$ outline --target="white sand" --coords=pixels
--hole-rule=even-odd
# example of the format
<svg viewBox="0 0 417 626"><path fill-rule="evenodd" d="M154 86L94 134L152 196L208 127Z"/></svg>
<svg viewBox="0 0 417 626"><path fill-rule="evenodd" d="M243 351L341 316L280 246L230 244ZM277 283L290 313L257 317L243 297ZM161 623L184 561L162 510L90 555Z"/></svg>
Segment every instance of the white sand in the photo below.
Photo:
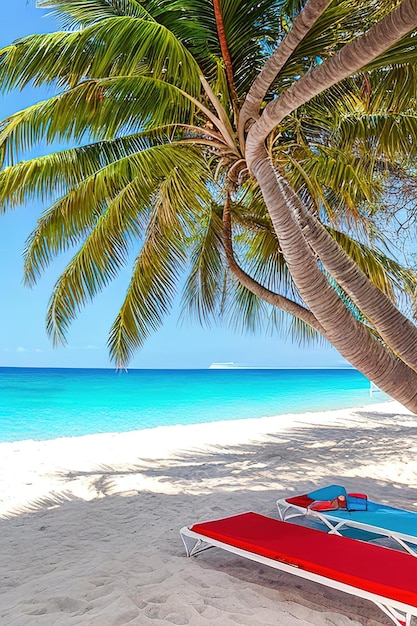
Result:
<svg viewBox="0 0 417 626"><path fill-rule="evenodd" d="M333 482L344 484L348 489L366 492L373 500L417 510L417 419L395 402L358 409L190 426L166 427L122 434L106 434L39 442L28 441L0 444L0 624L18 626L81 625L102 626L159 624L281 626L388 626L392 623L373 604L214 549L187 560L179 534L180 526L252 510L277 518L276 498L304 492Z"/></svg>

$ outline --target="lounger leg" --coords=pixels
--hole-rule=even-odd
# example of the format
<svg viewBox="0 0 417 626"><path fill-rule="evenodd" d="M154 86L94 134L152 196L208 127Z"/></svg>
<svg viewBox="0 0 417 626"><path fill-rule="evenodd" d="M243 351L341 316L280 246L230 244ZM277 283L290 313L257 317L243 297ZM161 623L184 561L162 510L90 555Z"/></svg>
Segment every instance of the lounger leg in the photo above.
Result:
<svg viewBox="0 0 417 626"><path fill-rule="evenodd" d="M281 507L279 502L277 502L277 507L279 515L281 521L285 521L285 514L288 509L288 507Z"/></svg>
<svg viewBox="0 0 417 626"><path fill-rule="evenodd" d="M401 539L400 538L395 536L389 535L390 539L391 538L404 548L404 550L414 556L417 556L417 555L416 551L414 547L410 546Z"/></svg>
<svg viewBox="0 0 417 626"><path fill-rule="evenodd" d="M296 507L289 505L282 505L279 501L277 504L278 511L281 521L285 521L294 517L304 516L305 512Z"/></svg>
<svg viewBox="0 0 417 626"><path fill-rule="evenodd" d="M327 519L325 515L320 514L320 512L314 511L307 508L306 516L309 516L319 520L322 523L329 529L329 534L333 534L340 535L339 529L345 525L345 521L334 523L330 520Z"/></svg>
<svg viewBox="0 0 417 626"><path fill-rule="evenodd" d="M381 604L382 603L375 602L376 605L393 621L396 626L411 626L411 614L402 614L395 609L389 606Z"/></svg>
<svg viewBox="0 0 417 626"><path fill-rule="evenodd" d="M212 547L211 545L198 538L191 537L182 533L181 532L181 537L185 547L187 555L187 557L195 556L195 555L208 549Z"/></svg>

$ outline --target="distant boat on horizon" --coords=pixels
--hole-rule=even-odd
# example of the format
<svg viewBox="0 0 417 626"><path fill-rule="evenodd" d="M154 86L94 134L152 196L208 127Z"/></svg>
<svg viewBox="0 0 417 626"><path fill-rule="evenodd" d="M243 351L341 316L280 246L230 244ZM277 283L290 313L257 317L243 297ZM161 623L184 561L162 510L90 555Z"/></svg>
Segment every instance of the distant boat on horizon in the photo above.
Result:
<svg viewBox="0 0 417 626"><path fill-rule="evenodd" d="M277 368L270 366L243 365L232 362L214 362L210 364L209 369L265 369L277 369Z"/></svg>
<svg viewBox="0 0 417 626"><path fill-rule="evenodd" d="M208 369L244 369L246 368L253 369L249 366L240 365L233 363L235 362L213 362L215 363L211 363Z"/></svg>

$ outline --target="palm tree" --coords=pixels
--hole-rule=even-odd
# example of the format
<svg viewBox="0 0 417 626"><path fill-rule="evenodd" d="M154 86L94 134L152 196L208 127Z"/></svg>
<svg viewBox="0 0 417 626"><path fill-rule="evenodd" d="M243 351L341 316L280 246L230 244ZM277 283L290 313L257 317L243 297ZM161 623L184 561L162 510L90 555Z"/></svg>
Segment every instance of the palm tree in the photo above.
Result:
<svg viewBox="0 0 417 626"><path fill-rule="evenodd" d="M32 285L58 253L75 247L73 258L55 285L48 308L47 329L55 342L65 341L66 330L81 308L112 280L136 249L130 286L109 335L110 354L118 366L124 366L169 311L185 271L184 308L203 322L222 317L251 328L266 323L276 327L286 323L280 312L290 317L293 332L303 337L320 335L334 345L344 357L389 394L417 413L417 328L395 303L397 297L415 291L416 277L377 248L371 211L381 200L386 177L396 167L408 168L417 146L414 31L417 27L417 0L365 2L309 0L305 4L288 0L262 0L254 5L245 0L39 0L39 7L52 7L63 31L26 37L0 51L0 80L4 89L23 88L27 83L55 85L57 95L6 118L0 128L3 169L0 174L0 199L4 209L40 196L47 206L25 248L25 281ZM20 162L19 154L42 140L70 142L73 147ZM407 71L411 87L405 91L400 79ZM383 132L375 120L383 120L390 132Z"/></svg>

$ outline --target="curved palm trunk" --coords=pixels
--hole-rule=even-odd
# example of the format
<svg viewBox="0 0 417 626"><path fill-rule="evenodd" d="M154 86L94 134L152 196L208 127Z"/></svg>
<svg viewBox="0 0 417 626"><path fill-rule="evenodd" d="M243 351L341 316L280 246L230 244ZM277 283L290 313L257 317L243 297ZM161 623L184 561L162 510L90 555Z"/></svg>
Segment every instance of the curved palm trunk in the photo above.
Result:
<svg viewBox="0 0 417 626"><path fill-rule="evenodd" d="M265 149L264 142L269 133L278 125L285 116L326 89L351 75L371 62L417 26L417 0L404 0L392 12L363 35L343 47L338 54L331 57L302 77L278 98L267 105L260 118L249 130L246 146L246 158L248 166L258 181L284 256L293 279L306 305L324 329L327 338L348 361L385 391L413 411L417 412L417 373L360 324L346 308L319 268L315 254L306 239L296 216L290 208L294 199L279 182ZM349 284L348 294L353 298L356 287L352 274L345 275L333 257L329 241L320 238L312 228L310 235L313 247L320 248L320 253L326 260L326 267L331 266L339 277L341 286ZM386 317L382 325L384 332L391 333L396 322ZM414 354L410 356L410 362L415 363Z"/></svg>
<svg viewBox="0 0 417 626"><path fill-rule="evenodd" d="M373 336L347 309L318 267L316 257L304 237L300 226L288 207L288 199L276 176L273 167L264 150L264 157L256 160L253 164L253 171L260 185L275 230L280 242L281 249L293 279L304 301L323 328L329 341L349 362L386 392L412 411L417 413L417 374Z"/></svg>
<svg viewBox="0 0 417 626"><path fill-rule="evenodd" d="M363 314L367 317L381 337L400 358L417 372L417 328L407 317L402 314L388 297L370 281L364 273L331 236L319 221L309 212L295 192L290 187L286 181L282 180L282 186L286 186L288 205L295 215L305 238L317 254L322 264L349 296Z"/></svg>
<svg viewBox="0 0 417 626"><path fill-rule="evenodd" d="M269 57L248 92L240 112L239 121L239 139L242 146L244 145L244 135L247 122L251 120L258 120L260 107L268 89L277 76L284 65L330 3L332 0L309 0L306 4L302 12L298 14L289 33L285 37L278 46L270 58Z"/></svg>
<svg viewBox="0 0 417 626"><path fill-rule="evenodd" d="M403 0L403 2L388 15L365 33L347 44L336 54L329 58L296 81L278 98L269 103L265 108L260 119L252 126L248 134L246 145L246 158L250 169L258 154L262 159L262 149L263 143L267 136L282 120L288 114L307 102L315 96L358 71L391 47L411 31L417 27L417 0Z"/></svg>
<svg viewBox="0 0 417 626"><path fill-rule="evenodd" d="M231 219L229 205L229 197L227 197L224 207L223 214L224 244L226 256L229 268L243 286L252 293L270 304L279 308L285 312L298 318L312 327L326 338L325 330L309 310L297 303L279 294L273 292L263 286L246 273L237 263L233 252Z"/></svg>

